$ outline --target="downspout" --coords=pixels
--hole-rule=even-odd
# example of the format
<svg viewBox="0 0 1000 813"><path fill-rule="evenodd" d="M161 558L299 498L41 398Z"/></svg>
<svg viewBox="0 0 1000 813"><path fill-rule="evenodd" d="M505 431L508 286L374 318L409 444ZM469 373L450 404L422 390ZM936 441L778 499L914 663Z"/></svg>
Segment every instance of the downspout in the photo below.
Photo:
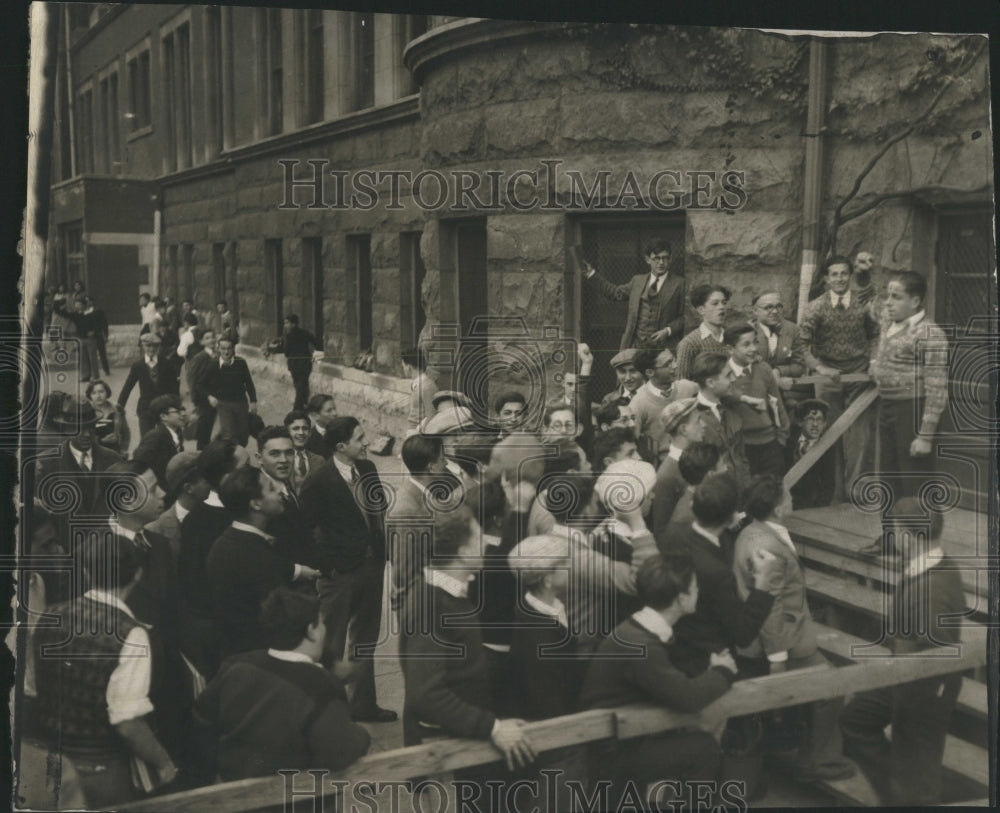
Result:
<svg viewBox="0 0 1000 813"><path fill-rule="evenodd" d="M828 44L822 37L813 37L810 42L808 105L805 139L805 155L802 253L797 315L800 320L804 312L820 261L821 211L823 192L822 182L823 160L823 138L828 91L827 68L827 54Z"/></svg>
<svg viewBox="0 0 1000 813"><path fill-rule="evenodd" d="M69 4L65 4L63 8L63 24L64 32L65 64L68 110L69 149L70 155L70 177L76 177L77 159L76 153L77 147L75 133L75 107L74 103L75 89L73 83Z"/></svg>
<svg viewBox="0 0 1000 813"><path fill-rule="evenodd" d="M161 196L157 193L152 196L152 200L155 206L153 216L153 250L151 280L151 295L154 299L160 296L160 270L161 248L161 221L162 219Z"/></svg>

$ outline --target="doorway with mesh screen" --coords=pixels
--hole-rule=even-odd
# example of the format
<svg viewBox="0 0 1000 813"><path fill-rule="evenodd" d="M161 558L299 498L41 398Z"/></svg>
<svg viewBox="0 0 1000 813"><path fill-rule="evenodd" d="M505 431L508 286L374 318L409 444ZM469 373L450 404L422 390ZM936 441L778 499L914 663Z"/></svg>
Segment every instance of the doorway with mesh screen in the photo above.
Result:
<svg viewBox="0 0 1000 813"><path fill-rule="evenodd" d="M648 215L642 216L587 218L579 220L579 240L584 258L612 284L628 283L635 274L650 273L644 258L647 245L661 239L668 241L671 247L670 275L682 276L684 272L684 243L685 225L683 216ZM610 369L610 359L618 352L627 317L628 301L610 301L588 285L583 285L580 294L578 338L589 345L594 355L590 390L595 402L616 385L615 373Z"/></svg>

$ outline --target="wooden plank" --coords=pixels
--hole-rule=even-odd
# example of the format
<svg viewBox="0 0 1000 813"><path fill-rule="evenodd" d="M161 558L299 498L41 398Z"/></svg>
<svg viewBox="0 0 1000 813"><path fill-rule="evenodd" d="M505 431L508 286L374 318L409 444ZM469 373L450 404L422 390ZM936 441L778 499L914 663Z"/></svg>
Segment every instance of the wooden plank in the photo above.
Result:
<svg viewBox="0 0 1000 813"><path fill-rule="evenodd" d="M990 776L989 766L990 760L988 751L984 749L953 736L949 735L946 739L944 754L942 765L946 768L964 776L988 788Z"/></svg>
<svg viewBox="0 0 1000 813"><path fill-rule="evenodd" d="M854 693L983 666L986 662L985 639L963 646L960 656L952 658L890 658L836 668L822 667L809 671L811 679L801 680L808 670L799 670L739 682L727 693L698 714L680 713L657 707L636 707L590 711L529 724L527 728L533 747L539 752L614 737L622 739L694 725L710 729L728 717L754 713ZM331 796L339 792L332 780L349 783L365 781L397 781L433 775L498 761L499 754L490 742L445 739L364 757L344 771L324 778L318 795ZM154 813L170 809L173 813L192 813L209 810L213 813L234 813L284 805L289 788L284 776L269 776L216 785L121 806L119 810Z"/></svg>
<svg viewBox="0 0 1000 813"><path fill-rule="evenodd" d="M857 763L847 757L843 758L855 767L855 775L846 779L813 781L809 784L826 792L835 798L856 807L880 807L880 801L877 793ZM796 767L794 757L790 755L778 755L772 758L771 763L791 779L796 780Z"/></svg>
<svg viewBox="0 0 1000 813"><path fill-rule="evenodd" d="M862 661L872 657L892 657L891 651L887 648L867 641L857 636L820 624L816 624L818 645L821 650L840 659L848 661ZM856 651L856 647L863 648Z"/></svg>
<svg viewBox="0 0 1000 813"><path fill-rule="evenodd" d="M962 687L958 698L957 707L966 713L983 721L988 721L988 688L986 684L967 677L963 681Z"/></svg>
<svg viewBox="0 0 1000 813"><path fill-rule="evenodd" d="M790 489L826 452L877 398L877 388L873 385L858 396L845 410L840 416L823 434L814 445L785 475L784 482L786 489Z"/></svg>
<svg viewBox="0 0 1000 813"><path fill-rule="evenodd" d="M805 375L792 379L794 385L817 384L817 383L828 384L833 383L833 379L828 376L815 373ZM862 383L871 382L872 380L870 375L866 373L846 373L839 376L839 382L843 384Z"/></svg>

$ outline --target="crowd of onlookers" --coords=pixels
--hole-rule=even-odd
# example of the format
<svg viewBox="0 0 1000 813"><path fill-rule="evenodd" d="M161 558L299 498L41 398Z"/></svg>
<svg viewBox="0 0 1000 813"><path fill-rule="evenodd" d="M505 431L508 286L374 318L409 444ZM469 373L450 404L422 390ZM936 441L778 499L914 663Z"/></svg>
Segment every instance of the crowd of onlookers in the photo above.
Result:
<svg viewBox="0 0 1000 813"><path fill-rule="evenodd" d="M562 768L564 778L610 779L618 793L665 779L688 781L743 777L749 799L761 797L760 762L775 736L797 751L796 772L801 781L833 780L854 774L843 754L861 756L886 801L931 802L940 794L940 749L958 690L954 676L808 705L774 719L757 715L729 720L710 731L684 729L580 751L539 752L524 724L582 709L649 703L696 712L729 690L734 680L823 665L802 566L784 520L793 507L827 505L852 458L836 443L789 490L782 476L820 441L837 406L795 382L810 368L835 385L839 348L862 343L879 393L878 442L887 483L923 465L942 408L940 358L913 348L923 338L939 339L922 310L925 286L918 274L896 274L889 281L883 326L849 288L852 266L829 262L828 289L796 326L781 317L780 294L759 294L754 323L727 317L728 290L698 285L686 298L702 322L686 335L667 327L612 358L618 386L602 398L590 394L593 357L586 344L540 414L529 413L526 393L512 389L484 405L438 383L420 348L403 353L404 370L413 380L408 434L401 443L399 474L381 473L369 459L363 416L341 415L331 394L308 395L308 362L318 343L291 318L269 352L284 352L307 380L281 425L263 426L247 362L235 355L236 327L224 303L205 321L189 303L142 302L142 352L117 399L93 369L85 403L54 395L47 419L67 439L37 461L35 505L23 519L30 560L27 601L31 613L50 612L59 624L31 624L24 677L21 751L50 765L44 774L24 773L19 792L39 807L109 807L143 795L294 769L341 769L366 753L372 739L364 724L392 723L400 712L378 705L373 653L385 628L397 632L406 696L401 712L404 744L458 736L492 741L502 762L460 774L471 781L538 777L544 768ZM903 573L890 613L932 609L932 620L965 607L960 578L940 549L941 517L922 538L913 523L924 509L901 489L872 552L898 561ZM900 624L888 644L897 653L956 640L957 628L935 628L929 637ZM140 438L132 449L123 410L136 387ZM41 556L65 563L64 570L35 566ZM655 270L648 296L661 293ZM652 325L641 307L636 324ZM53 302L53 317L71 313Z"/></svg>

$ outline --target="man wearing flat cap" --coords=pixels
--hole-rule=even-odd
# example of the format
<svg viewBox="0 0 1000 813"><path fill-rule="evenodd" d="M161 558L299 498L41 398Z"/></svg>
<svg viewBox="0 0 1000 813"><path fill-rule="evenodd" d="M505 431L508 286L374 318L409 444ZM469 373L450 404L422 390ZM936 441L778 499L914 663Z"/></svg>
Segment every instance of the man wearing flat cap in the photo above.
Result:
<svg viewBox="0 0 1000 813"><path fill-rule="evenodd" d="M141 440L133 455L133 459L145 462L153 471L161 488L167 493L166 469L169 462L174 455L185 451L183 437L186 420L186 411L178 395L161 395L152 400L148 408L149 414L156 419L157 423Z"/></svg>
<svg viewBox="0 0 1000 813"><path fill-rule="evenodd" d="M179 383L171 363L158 356L161 344L159 337L153 332L141 335L142 357L131 365L129 372L118 399L118 406L124 409L135 385L139 386L139 397L136 406L136 414L139 420L140 436L144 436L156 426L158 418L150 414L149 405L158 395L179 394Z"/></svg>
<svg viewBox="0 0 1000 813"><path fill-rule="evenodd" d="M625 398L630 402L645 381L644 375L637 365L640 350L633 348L629 348L621 351L611 358L610 363L616 374L618 386L616 390L609 394L606 399L613 394L617 397Z"/></svg>
<svg viewBox="0 0 1000 813"><path fill-rule="evenodd" d="M659 534L669 523L678 502L689 486L680 471L679 461L683 453L691 444L701 442L705 433L705 427L701 411L697 410L697 396L680 399L669 404L661 411L660 416L664 442L667 446L665 455L657 470L652 513L653 534Z"/></svg>
<svg viewBox="0 0 1000 813"><path fill-rule="evenodd" d="M169 461L166 467L165 479L166 485L165 492L169 507L164 510L157 519L146 525L144 529L167 539L175 563L179 554L180 544L180 524L193 508L203 502L208 496L211 489L199 465L199 453L193 450L176 453Z"/></svg>

